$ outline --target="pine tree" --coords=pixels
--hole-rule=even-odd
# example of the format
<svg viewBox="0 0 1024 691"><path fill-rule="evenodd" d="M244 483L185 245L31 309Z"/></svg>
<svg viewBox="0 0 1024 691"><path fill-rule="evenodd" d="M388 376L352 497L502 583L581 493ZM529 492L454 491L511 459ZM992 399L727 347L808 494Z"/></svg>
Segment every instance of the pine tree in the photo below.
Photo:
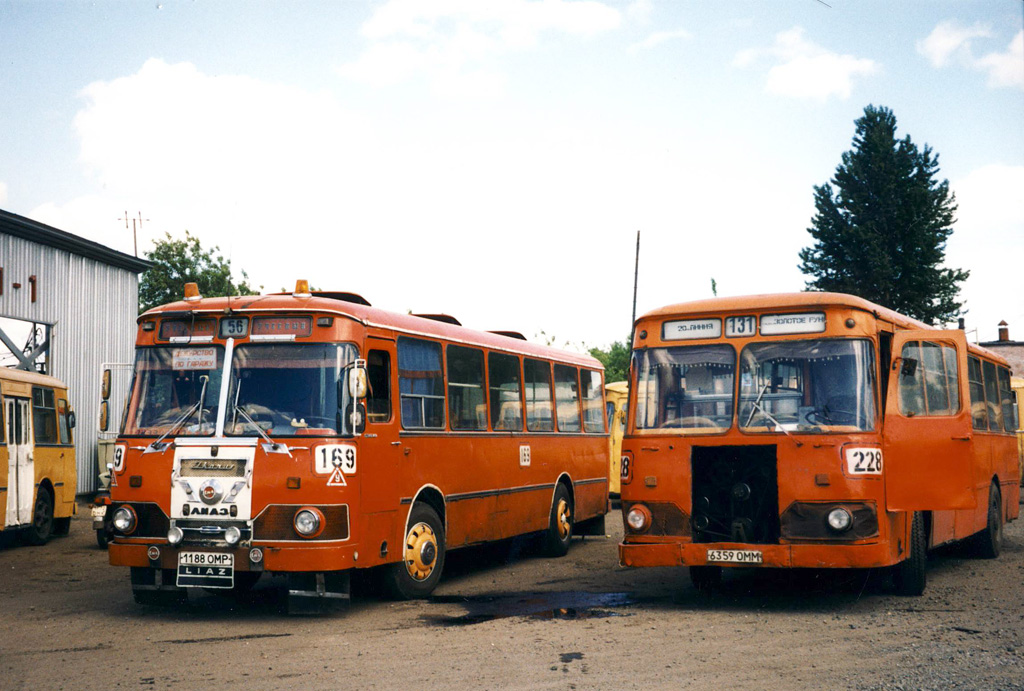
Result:
<svg viewBox="0 0 1024 691"><path fill-rule="evenodd" d="M958 284L968 277L968 271L943 267L946 241L953 231L957 206L947 180L937 181L938 157L927 144L920 151L909 136L896 140L896 118L890 109L869 105L857 121L852 150L845 152L832 180L814 188L816 213L808 230L816 244L800 250L801 272L813 277L805 286L810 290L851 293L931 324L951 323L962 312Z"/></svg>

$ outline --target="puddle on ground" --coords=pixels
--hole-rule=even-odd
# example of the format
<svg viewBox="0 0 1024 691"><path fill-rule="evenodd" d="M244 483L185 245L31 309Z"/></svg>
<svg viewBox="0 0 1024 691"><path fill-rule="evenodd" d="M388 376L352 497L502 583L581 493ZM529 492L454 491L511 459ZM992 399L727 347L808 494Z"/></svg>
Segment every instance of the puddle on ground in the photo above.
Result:
<svg viewBox="0 0 1024 691"><path fill-rule="evenodd" d="M463 596L434 596L429 599L434 603L462 605L467 611L464 615L450 616L424 615L420 618L428 624L446 626L466 626L505 618L518 617L553 620L576 620L631 616L631 613L618 612L613 609L636 604L636 598L628 593L594 593L566 591L562 592L467 597Z"/></svg>

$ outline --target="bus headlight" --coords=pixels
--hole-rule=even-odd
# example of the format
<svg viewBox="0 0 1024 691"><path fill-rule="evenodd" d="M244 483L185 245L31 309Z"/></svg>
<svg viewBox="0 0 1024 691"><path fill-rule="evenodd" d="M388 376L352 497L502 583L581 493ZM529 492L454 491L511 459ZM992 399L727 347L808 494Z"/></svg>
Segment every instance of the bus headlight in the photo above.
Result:
<svg viewBox="0 0 1024 691"><path fill-rule="evenodd" d="M314 537L320 532L324 522L322 515L319 511L314 508L307 507L299 510L295 515L293 523L296 531L300 536L307 538Z"/></svg>
<svg viewBox="0 0 1024 691"><path fill-rule="evenodd" d="M852 528L853 520L851 513L846 508L838 507L829 511L827 515L827 523L830 529L836 532L844 532Z"/></svg>
<svg viewBox="0 0 1024 691"><path fill-rule="evenodd" d="M651 522L651 515L650 511L646 506L640 505L635 505L628 512L626 518L626 522L629 528L635 532L642 532L650 526Z"/></svg>
<svg viewBox="0 0 1024 691"><path fill-rule="evenodd" d="M238 543L241 537L241 532L239 528L235 526L229 526L226 530L224 536L225 541L230 545L234 545Z"/></svg>
<svg viewBox="0 0 1024 691"><path fill-rule="evenodd" d="M123 534L129 534L133 532L137 526L137 518L134 509L130 506L125 505L117 508L112 517L112 524L117 531Z"/></svg>
<svg viewBox="0 0 1024 691"><path fill-rule="evenodd" d="M183 533L182 529L176 526L172 526L169 530L167 536L168 542L172 545L176 545L180 543L183 539Z"/></svg>

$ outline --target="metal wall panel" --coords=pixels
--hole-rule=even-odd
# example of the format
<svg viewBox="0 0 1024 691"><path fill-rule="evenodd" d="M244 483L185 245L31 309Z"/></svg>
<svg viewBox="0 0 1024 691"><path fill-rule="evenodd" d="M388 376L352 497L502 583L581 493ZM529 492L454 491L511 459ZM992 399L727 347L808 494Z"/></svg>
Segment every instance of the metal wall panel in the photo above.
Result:
<svg viewBox="0 0 1024 691"><path fill-rule="evenodd" d="M78 494L97 490L97 446L101 364L111 362L132 362L138 299L138 275L132 271L0 232L0 266L3 270L0 316L50 324L50 374L64 381L69 387L69 402L76 414L77 426L74 432L78 471ZM36 275L36 301L32 302L29 278ZM117 424L121 409L112 407L112 424ZM22 288L14 289L13 283L20 283Z"/></svg>

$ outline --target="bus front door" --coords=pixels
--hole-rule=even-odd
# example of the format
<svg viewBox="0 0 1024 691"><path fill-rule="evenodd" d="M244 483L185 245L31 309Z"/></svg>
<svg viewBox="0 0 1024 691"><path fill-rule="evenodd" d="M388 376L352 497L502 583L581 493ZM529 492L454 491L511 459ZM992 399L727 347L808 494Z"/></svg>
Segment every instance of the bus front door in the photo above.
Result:
<svg viewBox="0 0 1024 691"><path fill-rule="evenodd" d="M972 458L973 439L967 382L967 342L962 330L929 330L898 331L893 342L892 361L884 423L883 449L886 507L889 511L929 511L974 508L977 502L973 489ZM946 391L944 404L941 390Z"/></svg>
<svg viewBox="0 0 1024 691"><path fill-rule="evenodd" d="M4 411L7 424L8 456L7 499L5 523L6 527L30 524L32 520L33 494L35 479L33 438L31 431L31 412L29 399L9 397L4 397Z"/></svg>

